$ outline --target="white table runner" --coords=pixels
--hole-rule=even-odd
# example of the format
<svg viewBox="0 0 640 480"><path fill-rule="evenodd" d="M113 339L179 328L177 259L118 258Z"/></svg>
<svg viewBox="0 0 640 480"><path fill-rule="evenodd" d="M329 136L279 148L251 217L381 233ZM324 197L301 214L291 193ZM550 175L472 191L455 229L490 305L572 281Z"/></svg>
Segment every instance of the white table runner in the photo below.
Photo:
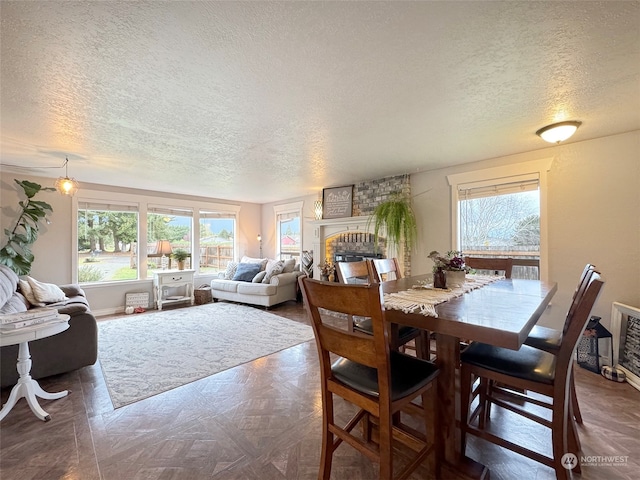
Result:
<svg viewBox="0 0 640 480"><path fill-rule="evenodd" d="M405 313L410 313L417 310L421 314L427 316L438 317L435 307L439 304L460 296L468 292L504 278L504 276L486 275L467 275L466 280L464 284L450 289L441 289L433 288L433 284L419 285L414 285L412 289L394 293L388 293L384 294L383 301L385 309L401 310Z"/></svg>

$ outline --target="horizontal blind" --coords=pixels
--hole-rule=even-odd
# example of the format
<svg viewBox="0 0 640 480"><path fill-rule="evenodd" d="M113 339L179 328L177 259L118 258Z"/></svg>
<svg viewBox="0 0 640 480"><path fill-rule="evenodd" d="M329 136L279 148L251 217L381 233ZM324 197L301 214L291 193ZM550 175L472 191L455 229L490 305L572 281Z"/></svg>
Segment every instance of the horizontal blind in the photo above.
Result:
<svg viewBox="0 0 640 480"><path fill-rule="evenodd" d="M78 201L78 210L99 211L127 212L138 212L138 206L131 204L103 203L98 202L94 202Z"/></svg>
<svg viewBox="0 0 640 480"><path fill-rule="evenodd" d="M236 219L236 213L227 212L199 211L199 215L201 219Z"/></svg>
<svg viewBox="0 0 640 480"><path fill-rule="evenodd" d="M151 206L151 204L148 208L148 213L152 214L169 215L173 216L192 217L193 213L192 209L180 208L176 207L156 206Z"/></svg>
<svg viewBox="0 0 640 480"><path fill-rule="evenodd" d="M283 222L297 218L300 216L298 211L294 211L296 212L291 212L279 213L277 216L278 221Z"/></svg>
<svg viewBox="0 0 640 480"><path fill-rule="evenodd" d="M532 174L522 175L462 184L458 184L458 195L460 200L462 200L522 192L538 190L539 186L539 180L537 172Z"/></svg>

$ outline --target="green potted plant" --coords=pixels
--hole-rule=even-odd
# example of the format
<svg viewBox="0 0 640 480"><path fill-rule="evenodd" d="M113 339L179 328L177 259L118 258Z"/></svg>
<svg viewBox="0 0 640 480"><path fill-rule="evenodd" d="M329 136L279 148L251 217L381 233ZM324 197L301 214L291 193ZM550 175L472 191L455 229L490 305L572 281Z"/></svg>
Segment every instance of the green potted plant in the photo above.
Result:
<svg viewBox="0 0 640 480"><path fill-rule="evenodd" d="M175 259L178 263L178 269L180 270L184 270L185 266L185 260L191 255L186 250L179 248L178 247L171 255L173 259Z"/></svg>
<svg viewBox="0 0 640 480"><path fill-rule="evenodd" d="M19 275L29 275L34 257L31 251L31 246L37 239L41 220L47 221L46 215L54 211L48 203L33 199L40 191L56 191L51 187L44 187L34 182L14 180L23 190L28 200L18 202L22 211L12 230L5 229L6 243L0 251L0 264L4 264Z"/></svg>
<svg viewBox="0 0 640 480"><path fill-rule="evenodd" d="M382 202L375 208L369 221L367 229L372 221L374 225L375 249L377 249L378 241L378 237L381 230L385 231L388 246L398 250L400 246L404 246L409 250L414 245L417 237L417 226L415 216L411 206L411 201L410 197L399 192L392 192L388 199Z"/></svg>

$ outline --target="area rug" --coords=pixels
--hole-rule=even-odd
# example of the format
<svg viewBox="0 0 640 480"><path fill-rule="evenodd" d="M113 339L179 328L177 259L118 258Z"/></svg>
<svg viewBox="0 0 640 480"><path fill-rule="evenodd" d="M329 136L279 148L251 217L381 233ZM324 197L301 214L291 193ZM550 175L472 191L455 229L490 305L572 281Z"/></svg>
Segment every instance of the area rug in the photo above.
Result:
<svg viewBox="0 0 640 480"><path fill-rule="evenodd" d="M312 339L313 332L311 327L252 307L222 302L186 308L132 315L99 322L99 359L114 409L169 390Z"/></svg>

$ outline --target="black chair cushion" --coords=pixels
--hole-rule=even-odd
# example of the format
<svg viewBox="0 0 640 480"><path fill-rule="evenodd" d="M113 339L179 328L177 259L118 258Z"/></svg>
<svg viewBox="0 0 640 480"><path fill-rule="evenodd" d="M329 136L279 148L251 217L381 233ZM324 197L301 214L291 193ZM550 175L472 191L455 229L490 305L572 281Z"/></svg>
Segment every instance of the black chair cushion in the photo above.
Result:
<svg viewBox="0 0 640 480"><path fill-rule="evenodd" d="M514 377L545 384L552 384L555 377L556 356L538 349L524 345L517 351L476 342L474 342L459 355L462 362Z"/></svg>
<svg viewBox="0 0 640 480"><path fill-rule="evenodd" d="M358 331L362 333L373 334L372 322L370 318L356 317L354 324L354 330ZM413 327L401 325L399 327L399 342L403 344L417 336L418 329Z"/></svg>
<svg viewBox="0 0 640 480"><path fill-rule="evenodd" d="M555 329L539 326L534 326L524 344L536 348L552 353L559 350L562 338L562 334L561 331Z"/></svg>
<svg viewBox="0 0 640 480"><path fill-rule="evenodd" d="M433 363L394 351L390 351L391 384L391 397L392 401L403 398L413 393L436 378L439 371ZM332 372L335 379L360 392L375 397L379 396L377 370L341 357L332 366Z"/></svg>

